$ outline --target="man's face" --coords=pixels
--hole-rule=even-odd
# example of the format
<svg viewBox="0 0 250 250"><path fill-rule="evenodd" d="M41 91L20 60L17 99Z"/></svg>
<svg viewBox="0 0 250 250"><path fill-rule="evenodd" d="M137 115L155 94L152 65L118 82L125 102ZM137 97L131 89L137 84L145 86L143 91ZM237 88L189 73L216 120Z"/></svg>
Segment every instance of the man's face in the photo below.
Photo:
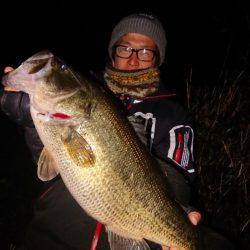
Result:
<svg viewBox="0 0 250 250"><path fill-rule="evenodd" d="M116 51L112 60L112 64L114 68L121 70L133 70L144 69L154 67L157 59L156 56L156 46L153 40L149 37L141 34L135 33L128 33L124 35L117 41L116 46ZM124 55L129 58L123 58ZM119 48L118 45L122 45ZM122 57L118 56L121 55ZM137 50L140 49L140 51Z"/></svg>

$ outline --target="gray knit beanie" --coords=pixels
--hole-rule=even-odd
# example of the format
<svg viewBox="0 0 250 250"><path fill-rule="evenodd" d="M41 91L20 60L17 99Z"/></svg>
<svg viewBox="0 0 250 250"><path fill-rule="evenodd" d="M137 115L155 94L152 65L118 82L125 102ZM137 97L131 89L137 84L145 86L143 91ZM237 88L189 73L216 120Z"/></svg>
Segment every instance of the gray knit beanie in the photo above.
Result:
<svg viewBox="0 0 250 250"><path fill-rule="evenodd" d="M112 51L113 47L117 41L122 36L127 33L139 33L151 37L157 46L159 51L160 58L159 65L160 65L164 62L165 56L165 51L167 42L166 38L166 34L164 29L160 21L155 17L151 15L140 13L138 14L133 14L122 18L114 28L111 34L111 37L110 42L108 48L110 58L112 58Z"/></svg>

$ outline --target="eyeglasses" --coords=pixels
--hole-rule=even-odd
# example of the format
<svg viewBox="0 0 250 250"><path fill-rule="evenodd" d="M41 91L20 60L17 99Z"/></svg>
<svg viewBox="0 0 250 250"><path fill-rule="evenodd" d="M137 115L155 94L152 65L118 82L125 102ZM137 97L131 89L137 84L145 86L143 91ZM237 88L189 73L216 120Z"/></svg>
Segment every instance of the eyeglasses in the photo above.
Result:
<svg viewBox="0 0 250 250"><path fill-rule="evenodd" d="M135 49L127 46L121 45L115 45L114 47L114 51L116 56L121 58L125 58L127 59L131 57L134 52L135 52L138 60L146 62L149 62L153 60L155 56L156 52L155 50L145 48L141 49Z"/></svg>

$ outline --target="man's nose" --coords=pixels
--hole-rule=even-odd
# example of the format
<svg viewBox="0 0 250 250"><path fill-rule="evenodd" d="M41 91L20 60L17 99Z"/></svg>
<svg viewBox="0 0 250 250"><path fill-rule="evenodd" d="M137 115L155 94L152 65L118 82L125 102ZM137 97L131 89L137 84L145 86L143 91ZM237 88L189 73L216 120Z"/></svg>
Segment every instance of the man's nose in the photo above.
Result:
<svg viewBox="0 0 250 250"><path fill-rule="evenodd" d="M130 65L139 65L139 61L137 57L136 51L133 51L131 57L130 56L129 61Z"/></svg>

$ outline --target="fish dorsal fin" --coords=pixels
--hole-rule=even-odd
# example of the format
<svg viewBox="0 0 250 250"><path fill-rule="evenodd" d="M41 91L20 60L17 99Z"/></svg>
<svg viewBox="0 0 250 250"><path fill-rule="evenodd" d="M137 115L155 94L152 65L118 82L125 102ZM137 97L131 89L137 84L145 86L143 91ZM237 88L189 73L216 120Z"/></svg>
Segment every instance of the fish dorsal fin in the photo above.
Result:
<svg viewBox="0 0 250 250"><path fill-rule="evenodd" d="M39 179L40 179L43 181L48 181L52 179L58 175L59 173L59 171L57 167L56 168L56 163L51 155L48 150L44 147L40 155L38 162L37 174Z"/></svg>
<svg viewBox="0 0 250 250"><path fill-rule="evenodd" d="M126 238L111 231L107 229L108 237L110 248L112 250L149 250L151 249L147 243L144 239L140 240L130 239L131 238Z"/></svg>
<svg viewBox="0 0 250 250"><path fill-rule="evenodd" d="M88 143L77 131L70 127L68 127L64 132L61 137L64 146L68 154L68 155L74 163L78 166L85 168L94 166L95 162L96 159L91 147Z"/></svg>

